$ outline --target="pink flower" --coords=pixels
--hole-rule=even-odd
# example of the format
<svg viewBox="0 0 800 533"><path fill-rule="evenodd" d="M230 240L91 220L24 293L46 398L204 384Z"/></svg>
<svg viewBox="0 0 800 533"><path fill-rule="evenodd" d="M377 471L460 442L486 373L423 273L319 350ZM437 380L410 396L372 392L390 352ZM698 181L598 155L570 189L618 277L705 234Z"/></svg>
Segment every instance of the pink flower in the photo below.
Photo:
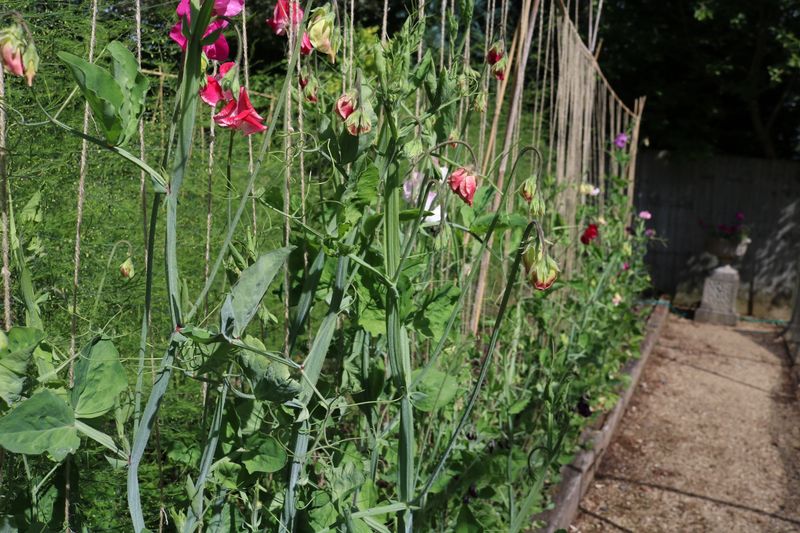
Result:
<svg viewBox="0 0 800 533"><path fill-rule="evenodd" d="M183 25L184 17L188 22L190 19L190 9L189 0L181 0L176 10L180 20L173 26L169 34L170 38L178 44L185 53L187 45L187 40L183 32ZM222 61L228 58L229 54L229 46L226 39L221 32L215 42L209 45L203 46L203 51L209 59ZM222 19L216 19L209 24L204 34L204 37L227 27L228 22Z"/></svg>
<svg viewBox="0 0 800 533"><path fill-rule="evenodd" d="M620 149L625 148L626 144L629 142L629 138L627 134L623 132L617 135L614 140L614 145L618 148Z"/></svg>
<svg viewBox="0 0 800 533"><path fill-rule="evenodd" d="M612 303L614 306L618 306L619 304L623 302L623 298L619 293L615 293L612 298Z"/></svg>
<svg viewBox="0 0 800 533"><path fill-rule="evenodd" d="M646 210L642 210L644 211L640 211L638 215L640 219L645 220L649 220L652 218L652 214L648 211Z"/></svg>
<svg viewBox="0 0 800 533"><path fill-rule="evenodd" d="M629 263L625 262L624 262L622 266L622 270L624 271L628 271L630 268L630 267Z"/></svg>
<svg viewBox="0 0 800 533"><path fill-rule="evenodd" d="M649 228L645 230L644 235L649 238L651 238L655 237L656 233L655 229Z"/></svg>
<svg viewBox="0 0 800 533"><path fill-rule="evenodd" d="M21 49L14 47L11 42L6 42L2 47L2 62L7 71L16 76L23 76L24 72L24 68Z"/></svg>
<svg viewBox="0 0 800 533"><path fill-rule="evenodd" d="M340 96L336 103L335 108L336 112L343 120L347 120L350 115L354 112L358 105L357 96L354 91L349 91Z"/></svg>
<svg viewBox="0 0 800 533"><path fill-rule="evenodd" d="M502 58L496 63L492 67L492 73L498 81L503 81L505 78L505 71L507 64L506 58Z"/></svg>
<svg viewBox="0 0 800 533"><path fill-rule="evenodd" d="M218 16L231 17L238 15L242 11L244 4L244 0L214 0L214 14Z"/></svg>
<svg viewBox="0 0 800 533"><path fill-rule="evenodd" d="M245 136L266 130L266 126L263 123L263 118L256 112L251 103L245 87L240 87L239 100L230 99L221 111L214 116L214 120L220 127L233 129L241 131Z"/></svg>
<svg viewBox="0 0 800 533"><path fill-rule="evenodd" d="M278 0L273 11L273 18L265 20L276 35L281 36L286 34L290 26L295 30L299 27L299 25L303 18L303 11L297 0Z"/></svg>
<svg viewBox="0 0 800 533"><path fill-rule="evenodd" d="M304 32L302 38L300 50L301 54L306 56L311 54L313 52L314 48L312 43L307 32Z"/></svg>
<svg viewBox="0 0 800 533"><path fill-rule="evenodd" d="M199 94L202 100L211 107L215 107L220 101L227 101L234 98L229 88L223 89L220 82L228 72L232 68L237 64L234 62L227 62L220 65L219 71L216 76L207 76L207 81L205 87L201 88Z"/></svg>
<svg viewBox="0 0 800 533"><path fill-rule="evenodd" d="M477 184L476 177L467 169L462 166L449 175L448 183L452 191L458 195L461 199L471 206L473 205L474 195L477 188Z"/></svg>

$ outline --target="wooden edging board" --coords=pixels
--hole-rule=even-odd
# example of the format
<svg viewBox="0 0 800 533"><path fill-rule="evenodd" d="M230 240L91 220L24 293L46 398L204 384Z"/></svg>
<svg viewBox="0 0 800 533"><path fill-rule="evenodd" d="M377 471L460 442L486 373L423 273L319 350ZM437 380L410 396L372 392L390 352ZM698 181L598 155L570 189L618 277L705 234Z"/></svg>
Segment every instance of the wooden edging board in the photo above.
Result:
<svg viewBox="0 0 800 533"><path fill-rule="evenodd" d="M611 441L622 419L651 352L657 341L669 311L669 301L659 300L654 307L648 320L644 339L641 345L641 357L630 361L622 371L630 376L630 383L626 390L621 393L619 400L613 409L608 413L599 429L586 429L581 437L581 450L572 462L561 469L561 480L554 492L554 508L535 517L537 521L544 521L546 525L537 531L541 533L552 533L560 529L567 529L577 516L580 502L592 481L603 456Z"/></svg>

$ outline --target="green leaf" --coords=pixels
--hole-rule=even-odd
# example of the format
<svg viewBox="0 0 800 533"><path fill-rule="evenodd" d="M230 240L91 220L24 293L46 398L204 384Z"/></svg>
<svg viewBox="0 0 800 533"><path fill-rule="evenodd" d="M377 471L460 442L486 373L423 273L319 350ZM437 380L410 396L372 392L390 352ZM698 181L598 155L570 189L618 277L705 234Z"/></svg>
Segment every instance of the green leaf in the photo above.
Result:
<svg viewBox="0 0 800 533"><path fill-rule="evenodd" d="M119 361L119 354L111 341L105 339L97 338L83 349L75 369L75 384L71 393L71 401L77 418L93 418L101 416L114 407L115 399L127 386L127 381L124 370Z"/></svg>
<svg viewBox="0 0 800 533"><path fill-rule="evenodd" d="M62 61L68 66L74 78L91 109L95 119L108 143L116 146L123 132L123 126L120 114L124 99L123 94L116 80L107 71L72 54L62 51L57 54Z"/></svg>
<svg viewBox="0 0 800 533"><path fill-rule="evenodd" d="M120 112L123 130L123 134L118 144L123 144L134 136L138 129L139 118L144 110L145 95L149 86L149 80L139 71L137 61L133 54L123 45L117 41L113 41L106 46L113 58L114 77L123 93L124 98Z"/></svg>
<svg viewBox="0 0 800 533"><path fill-rule="evenodd" d="M252 318L255 314L270 284L295 246L288 246L263 254L255 263L244 270L226 298L221 311L221 330L227 339L240 338Z"/></svg>
<svg viewBox="0 0 800 533"><path fill-rule="evenodd" d="M75 425L75 420L72 408L48 388L36 393L0 419L0 446L12 452L37 455L47 452L58 462L78 449L80 442Z"/></svg>
<svg viewBox="0 0 800 533"><path fill-rule="evenodd" d="M301 390L300 384L295 380L291 378L288 366L270 360L263 355L244 349L240 351L240 362L246 374L254 383L253 394L260 400L266 400L278 402L283 402L298 396ZM244 339L244 343L266 352L266 349L259 339L248 336Z"/></svg>
<svg viewBox="0 0 800 533"><path fill-rule="evenodd" d="M425 299L419 307L419 310L414 314L413 323L414 329L424 336L430 338L438 339L444 334L444 330L454 307L459 299L460 289L452 283L447 283L442 288L432 295L427 295Z"/></svg>
<svg viewBox="0 0 800 533"><path fill-rule="evenodd" d="M421 381L417 385L415 397L413 403L416 408L425 412L430 412L439 409L453 401L458 390L458 385L457 381L454 377L432 367L426 372ZM416 369L412 375L412 382L415 381L421 369Z"/></svg>
<svg viewBox="0 0 800 533"><path fill-rule="evenodd" d="M270 473L279 471L286 464L287 458L287 454L285 450L277 440L271 436L267 436L259 444L256 448L247 451L242 454L242 462L249 473L252 474L257 472Z"/></svg>
<svg viewBox="0 0 800 533"><path fill-rule="evenodd" d="M19 400L25 383L27 369L33 352L44 336L43 332L37 329L22 327L12 327L7 334L0 331L0 397L9 405Z"/></svg>
<svg viewBox="0 0 800 533"><path fill-rule="evenodd" d="M461 509L459 513L455 529L455 533L480 533L484 531L483 526L478 522L468 505L462 505Z"/></svg>

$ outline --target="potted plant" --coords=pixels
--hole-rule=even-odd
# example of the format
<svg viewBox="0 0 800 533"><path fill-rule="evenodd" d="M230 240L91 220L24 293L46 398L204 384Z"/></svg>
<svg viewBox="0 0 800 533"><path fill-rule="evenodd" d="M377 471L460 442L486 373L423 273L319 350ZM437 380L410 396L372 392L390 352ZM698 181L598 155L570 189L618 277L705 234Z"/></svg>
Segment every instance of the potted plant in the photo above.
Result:
<svg viewBox="0 0 800 533"><path fill-rule="evenodd" d="M701 227L705 228L708 233L705 245L706 251L717 257L722 265L730 264L744 256L751 241L748 235L748 228L744 223L745 217L744 213L740 211L735 214L733 224L724 223L708 226L701 220Z"/></svg>

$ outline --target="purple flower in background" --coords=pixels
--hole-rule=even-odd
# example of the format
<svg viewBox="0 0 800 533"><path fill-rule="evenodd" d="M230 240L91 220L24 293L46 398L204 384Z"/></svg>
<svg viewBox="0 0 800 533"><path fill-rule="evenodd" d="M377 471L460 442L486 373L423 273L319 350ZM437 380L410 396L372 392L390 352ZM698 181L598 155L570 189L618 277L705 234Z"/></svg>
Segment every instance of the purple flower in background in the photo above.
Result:
<svg viewBox="0 0 800 533"><path fill-rule="evenodd" d="M737 221L742 222L744 221L745 217L744 213L741 211L740 211L736 213L735 217Z"/></svg>
<svg viewBox="0 0 800 533"><path fill-rule="evenodd" d="M622 132L617 135L614 140L614 143L617 148L622 149L626 146L629 141L629 137L626 133Z"/></svg>
<svg viewBox="0 0 800 533"><path fill-rule="evenodd" d="M655 229L649 228L645 230L644 235L649 238L651 238L655 237L656 233Z"/></svg>
<svg viewBox="0 0 800 533"><path fill-rule="evenodd" d="M645 220L650 220L652 217L652 213L646 210L642 210L644 211L640 211L638 215L640 219Z"/></svg>

